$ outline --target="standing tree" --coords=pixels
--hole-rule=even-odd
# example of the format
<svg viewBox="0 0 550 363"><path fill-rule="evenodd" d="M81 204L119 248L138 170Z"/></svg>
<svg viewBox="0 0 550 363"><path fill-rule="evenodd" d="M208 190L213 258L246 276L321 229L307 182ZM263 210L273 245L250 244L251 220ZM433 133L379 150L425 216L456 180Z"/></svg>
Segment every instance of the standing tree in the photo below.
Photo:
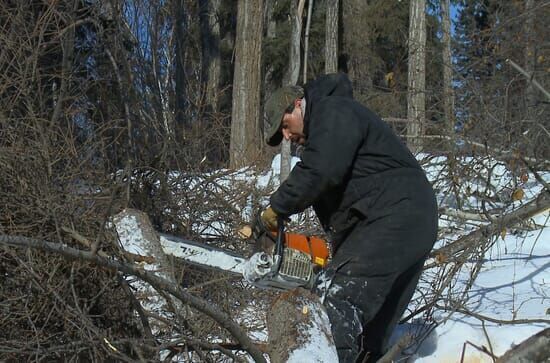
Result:
<svg viewBox="0 0 550 363"><path fill-rule="evenodd" d="M261 135L259 126L260 116L261 55L262 31L258 31L263 28L263 0L238 0L237 29L235 52L235 62L233 84L232 118L230 152L230 166L235 168L250 164L258 154L260 145Z"/></svg>
<svg viewBox="0 0 550 363"><path fill-rule="evenodd" d="M365 21L369 16L372 7L370 1L358 0L347 0L342 2L342 10L344 22L343 27L343 47L342 52L346 61L347 69L350 79L353 83L354 93L358 100L365 102L367 97L367 93L371 90L373 85L372 64L369 49L371 45L371 33L370 35L371 24Z"/></svg>
<svg viewBox="0 0 550 363"><path fill-rule="evenodd" d="M283 82L287 85L296 85L299 77L300 63L300 50L302 26L303 8L304 10L305 0L292 0L291 3L292 31L291 35L289 55L289 66ZM283 139L281 146L281 155L280 178L281 183L287 178L290 172L291 166L291 142Z"/></svg>
<svg viewBox="0 0 550 363"><path fill-rule="evenodd" d="M407 142L410 149L414 152L419 152L422 148L422 142L421 138L423 131L422 125L425 120L425 74L426 18L425 8L426 4L425 0L410 1L409 28L408 84L408 99L407 116L408 120L407 129Z"/></svg>
<svg viewBox="0 0 550 363"><path fill-rule="evenodd" d="M530 76L534 76L536 61L535 32L535 17L536 13L534 12L535 2L534 0L525 0L525 12L526 20L524 24L525 48L524 52L525 70ZM525 115L526 122L532 122L534 118L534 111L536 104L536 98L534 86L531 82L527 82L525 92L525 106L526 110Z"/></svg>
<svg viewBox="0 0 550 363"><path fill-rule="evenodd" d="M174 111L176 123L176 130L177 140L181 142L183 139L183 130L185 129L186 119L185 115L188 101L186 90L185 56L186 48L186 41L188 37L187 30L187 20L185 4L184 0L173 0L174 22L175 52L175 104Z"/></svg>
<svg viewBox="0 0 550 363"><path fill-rule="evenodd" d="M333 73L337 71L338 43L338 16L339 0L327 0L326 17L325 46L325 73Z"/></svg>
<svg viewBox="0 0 550 363"><path fill-rule="evenodd" d="M443 48L442 52L443 70L443 99L444 119L448 136L452 136L454 132L454 95L452 87L452 75L451 44L451 30L450 7L450 0L441 0L442 36Z"/></svg>
<svg viewBox="0 0 550 363"><path fill-rule="evenodd" d="M202 60L202 81L206 96L206 102L212 111L218 111L219 103L218 97L221 73L220 52L220 24L218 18L218 12L220 5L220 0L199 0L199 15L201 32Z"/></svg>

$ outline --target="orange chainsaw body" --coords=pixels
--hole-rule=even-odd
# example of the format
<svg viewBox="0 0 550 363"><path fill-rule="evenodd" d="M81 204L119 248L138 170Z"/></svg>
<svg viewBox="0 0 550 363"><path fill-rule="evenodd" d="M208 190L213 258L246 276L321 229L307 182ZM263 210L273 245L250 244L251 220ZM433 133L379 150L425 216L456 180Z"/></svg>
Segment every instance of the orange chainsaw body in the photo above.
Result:
<svg viewBox="0 0 550 363"><path fill-rule="evenodd" d="M325 266L328 260L330 254L328 246L326 241L320 238L312 236L308 236L300 234L285 232L285 242L286 247L304 252L312 257L312 262L317 265L321 267Z"/></svg>

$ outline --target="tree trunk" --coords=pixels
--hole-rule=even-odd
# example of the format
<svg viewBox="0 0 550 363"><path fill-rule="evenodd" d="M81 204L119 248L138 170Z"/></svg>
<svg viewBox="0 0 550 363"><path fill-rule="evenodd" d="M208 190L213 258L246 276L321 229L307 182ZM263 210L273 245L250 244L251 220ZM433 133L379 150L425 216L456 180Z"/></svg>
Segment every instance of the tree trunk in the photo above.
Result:
<svg viewBox="0 0 550 363"><path fill-rule="evenodd" d="M289 66L283 80L283 84L288 85L296 85L298 81L300 70L300 48L301 42L302 20L303 11L305 3L305 0L292 0L291 5L290 14L293 14L292 19L292 30L290 42L289 59Z"/></svg>
<svg viewBox="0 0 550 363"><path fill-rule="evenodd" d="M326 17L325 42L325 73L333 73L337 71L338 43L338 12L339 0L327 0Z"/></svg>
<svg viewBox="0 0 550 363"><path fill-rule="evenodd" d="M365 101L367 94L372 87L373 83L370 68L369 56L367 50L370 46L370 36L368 28L365 21L365 17L369 1L361 0L346 0L342 2L343 30L343 54L346 59L346 65L349 77L352 82L355 98L361 101Z"/></svg>
<svg viewBox="0 0 550 363"><path fill-rule="evenodd" d="M531 76L533 76L535 69L536 49L534 40L535 34L534 19L536 14L534 10L534 0L525 0L525 8L526 18L524 26L525 40L525 48L524 52L525 64L525 71ZM534 87L532 82L528 81L526 82L525 97L525 111L526 109L525 118L528 123L533 122L534 116L534 112L536 105L536 96ZM525 131L520 129L520 132Z"/></svg>
<svg viewBox="0 0 550 363"><path fill-rule="evenodd" d="M443 49L442 53L443 67L443 103L445 123L448 135L451 139L451 143L452 143L454 131L454 96L452 86L452 71L453 73L451 55L451 31L450 8L450 0L442 0L441 3L442 30L443 30Z"/></svg>
<svg viewBox="0 0 550 363"><path fill-rule="evenodd" d="M308 9L306 25L305 32L304 46L303 67L303 83L305 84L307 81L307 68L309 45L309 35L311 23L311 20L313 5L314 0L309 0L308 3Z"/></svg>
<svg viewBox="0 0 550 363"><path fill-rule="evenodd" d="M185 114L187 106L186 81L185 66L185 54L187 34L187 27L185 3L184 0L174 0L173 4L175 17L174 22L175 53L175 104L174 111L176 123L176 133L177 141L181 142L183 139L183 132L186 126L186 119Z"/></svg>
<svg viewBox="0 0 550 363"><path fill-rule="evenodd" d="M289 67L283 81L285 85L296 85L299 77L300 63L300 49L302 25L302 18L305 0L293 0L291 3L291 14L294 14L292 21L292 33L290 42L289 59ZM280 183L282 183L287 178L290 173L291 162L291 142L283 139L281 146Z"/></svg>
<svg viewBox="0 0 550 363"><path fill-rule="evenodd" d="M277 4L278 0L274 0L271 2L266 2L264 6L266 27L266 37L269 41L276 37L277 23L273 16L273 11ZM263 87L264 93L264 106L271 95L274 89L273 78L273 66L271 62L265 62L264 65L265 66L264 83Z"/></svg>
<svg viewBox="0 0 550 363"><path fill-rule="evenodd" d="M202 82L206 95L206 102L212 111L218 111L218 96L221 70L220 55L220 25L217 16L220 4L220 0L200 0L199 3L200 10L199 15L200 21L202 49Z"/></svg>
<svg viewBox="0 0 550 363"><path fill-rule="evenodd" d="M409 26L408 77L408 99L407 116L408 120L407 129L407 143L412 152L417 153L422 150L422 140L420 137L423 133L423 129L422 125L425 120L425 57L426 35L426 19L425 12L426 0L410 1Z"/></svg>
<svg viewBox="0 0 550 363"><path fill-rule="evenodd" d="M260 130L260 96L261 74L261 50L263 19L263 0L239 0L238 5L234 76L233 83L233 95L230 152L230 165L234 168L250 165L258 155L260 146L261 135Z"/></svg>

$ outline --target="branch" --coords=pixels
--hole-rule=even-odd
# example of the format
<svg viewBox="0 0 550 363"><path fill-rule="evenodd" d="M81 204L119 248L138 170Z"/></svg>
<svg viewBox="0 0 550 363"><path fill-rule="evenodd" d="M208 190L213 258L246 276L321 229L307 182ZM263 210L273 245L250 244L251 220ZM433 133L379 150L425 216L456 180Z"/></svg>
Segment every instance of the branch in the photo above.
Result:
<svg viewBox="0 0 550 363"><path fill-rule="evenodd" d="M549 101L550 99L550 94L539 82L534 79L534 75L531 75L520 66L516 63L510 59L506 59L506 63L508 63L519 72L527 78L530 83L531 83L537 88L546 96Z"/></svg>
<svg viewBox="0 0 550 363"><path fill-rule="evenodd" d="M489 221L489 219L484 214L466 212L459 210L451 208L446 207L443 207L439 208L439 215L445 215L465 220L469 220L485 222Z"/></svg>
<svg viewBox="0 0 550 363"><path fill-rule="evenodd" d="M445 307L438 304L436 304L435 307L442 310L446 311L451 310L454 312L456 312L476 318L481 321L486 321L498 324L505 325L533 324L546 324L550 323L550 320L546 319L525 319L503 320L494 318L486 316L481 314L475 313L469 310L458 307L454 307L451 309Z"/></svg>
<svg viewBox="0 0 550 363"><path fill-rule="evenodd" d="M440 260L446 261L449 257L469 247L475 246L495 235L501 232L503 228L510 227L520 222L544 211L550 207L550 193L544 190L541 194L528 203L518 208L510 213L506 214L499 218L495 219L493 223L483 226L476 230L443 247L436 249L430 253L430 257L436 257ZM432 267L436 264L430 264L424 268Z"/></svg>
<svg viewBox="0 0 550 363"><path fill-rule="evenodd" d="M244 332L240 326L230 319L230 317L211 306L211 303L188 293L178 286L163 278L159 277L153 273L139 269L131 265L96 255L89 252L80 250L56 243L19 236L0 235L0 243L14 246L31 248L58 254L72 260L88 261L105 268L137 277L153 286L156 290L166 291L184 303L189 305L199 311L210 317L231 333L236 340L242 345L243 349L251 355L256 362L267 363L262 353Z"/></svg>

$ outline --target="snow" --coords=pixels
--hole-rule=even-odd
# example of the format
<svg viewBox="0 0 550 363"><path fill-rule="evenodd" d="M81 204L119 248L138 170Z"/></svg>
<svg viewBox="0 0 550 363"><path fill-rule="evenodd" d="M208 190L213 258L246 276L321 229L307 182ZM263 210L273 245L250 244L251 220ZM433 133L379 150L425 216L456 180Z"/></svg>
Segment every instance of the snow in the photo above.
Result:
<svg viewBox="0 0 550 363"><path fill-rule="evenodd" d="M328 318L324 309L320 309L310 304L306 304L303 309L303 312L311 314L311 318L312 326L309 327L307 331L309 336L307 343L300 348L290 352L287 363L322 362L337 362L338 360L337 353L331 338L330 333L327 329L330 325Z"/></svg>
<svg viewBox="0 0 550 363"><path fill-rule="evenodd" d="M550 239L550 230L546 227L542 231L531 255L529 252L540 232L535 230L524 237L508 235L486 254L486 260L468 295L466 309L477 314L499 320L540 319L548 319L547 311L550 299L550 247L547 243ZM479 319L456 311L447 319L449 312L436 310L434 318L443 322L435 330L417 349L415 356L418 363L428 363L460 361L463 345L468 342L479 346L492 347L493 352L497 357L503 354L509 349L541 330L548 327L548 323L535 323L507 325L489 322L482 323ZM477 350L469 344L466 347L465 362L493 362L490 356ZM459 283L464 283L468 280L467 271L463 271ZM402 334L407 329L402 327L396 335ZM428 287L421 285L421 290Z"/></svg>

